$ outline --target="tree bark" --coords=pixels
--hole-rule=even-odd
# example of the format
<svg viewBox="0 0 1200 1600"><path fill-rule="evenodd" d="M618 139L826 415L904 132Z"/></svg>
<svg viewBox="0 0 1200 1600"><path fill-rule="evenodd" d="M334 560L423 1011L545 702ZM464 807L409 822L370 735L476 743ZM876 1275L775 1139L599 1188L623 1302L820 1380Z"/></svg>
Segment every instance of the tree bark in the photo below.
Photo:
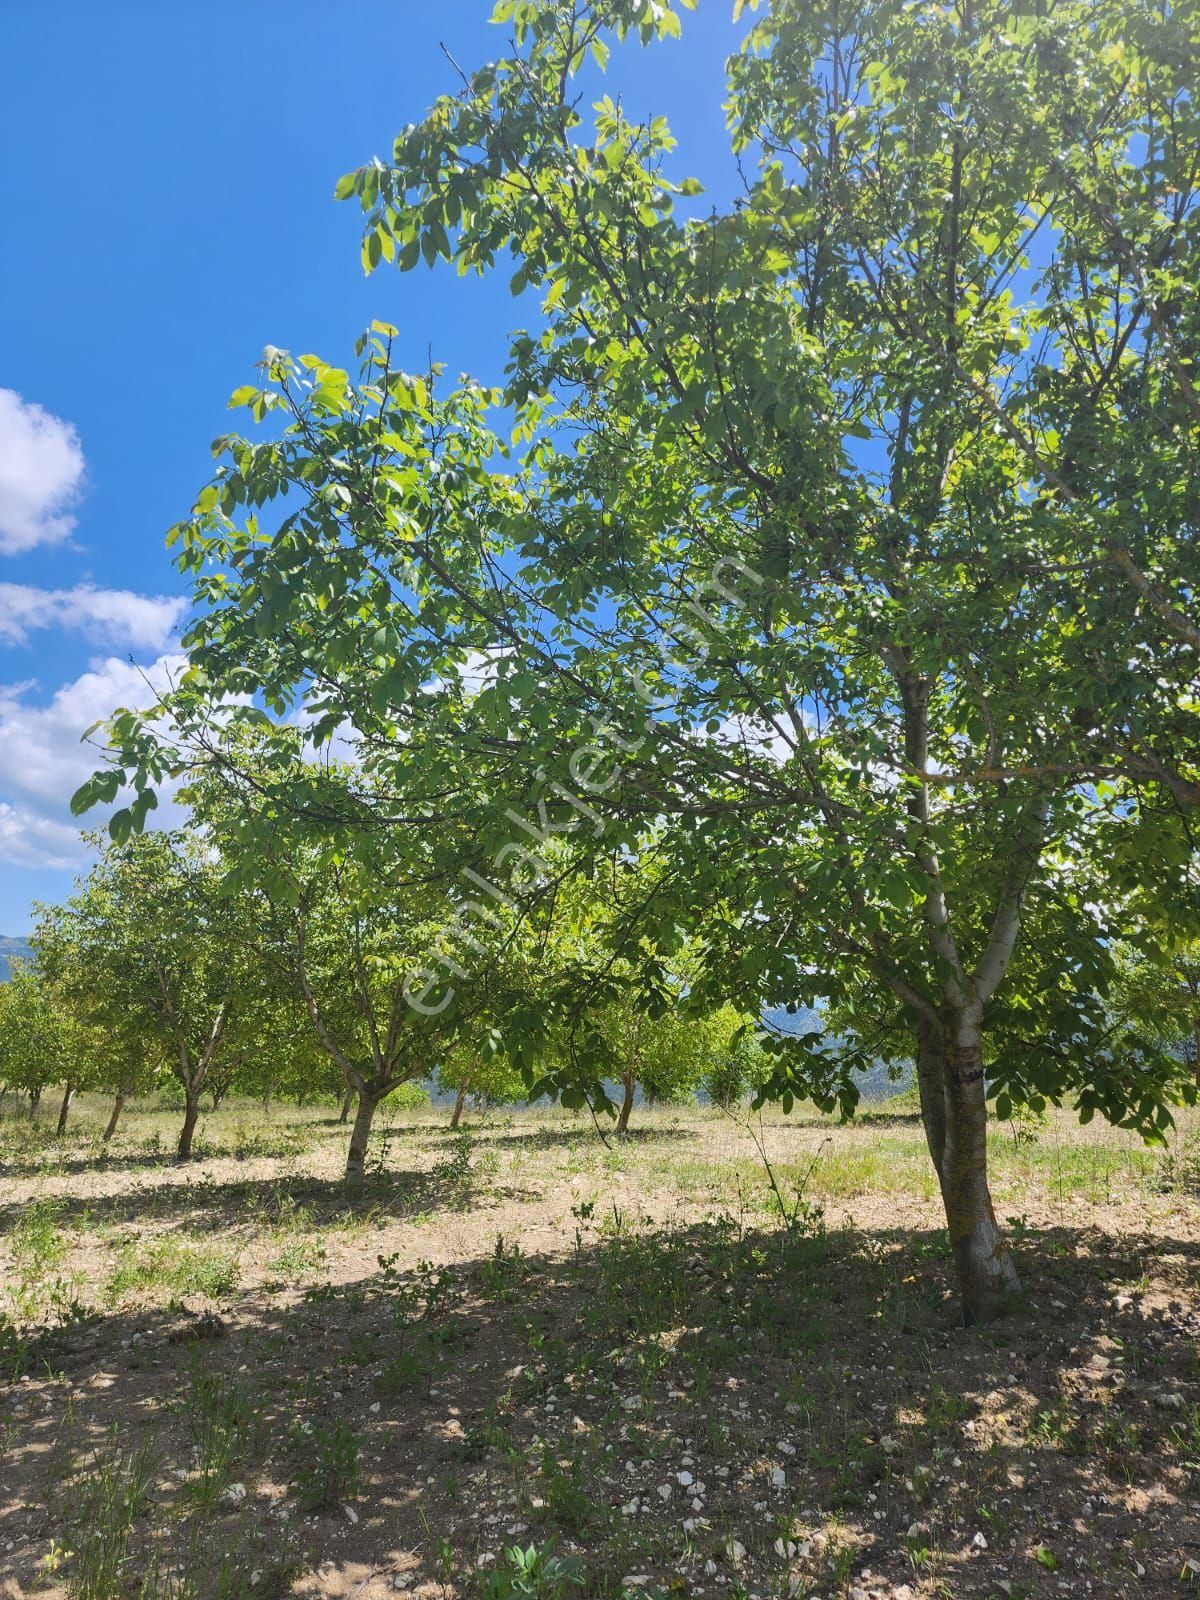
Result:
<svg viewBox="0 0 1200 1600"><path fill-rule="evenodd" d="M178 1147L178 1160L183 1161L190 1160L193 1137L200 1111L199 1090L194 1094L188 1094L186 1098L184 1123L181 1132Z"/></svg>
<svg viewBox="0 0 1200 1600"><path fill-rule="evenodd" d="M460 1125L467 1093L467 1088L465 1082L458 1090L449 1127L453 1130L457 1130Z"/></svg>
<svg viewBox="0 0 1200 1600"><path fill-rule="evenodd" d="M943 1063L945 1120L943 1152L939 1178L962 1303L964 1323L968 1326L993 1319L1004 1312L1020 1284L1009 1248L998 1228L989 1190L987 1164L987 1113L979 1018L960 1015L948 1018L943 1035Z"/></svg>
<svg viewBox="0 0 1200 1600"><path fill-rule="evenodd" d="M926 1019L921 1019L917 1025L917 1046L916 1067L921 1115L932 1161L940 1180L943 1166L946 1136L945 1075L945 1052L941 1028Z"/></svg>
<svg viewBox="0 0 1200 1600"><path fill-rule="evenodd" d="M359 1091L358 1106L352 1130L346 1163L345 1180L348 1189L360 1189L363 1184L367 1149L373 1119L380 1097L373 1096L365 1088Z"/></svg>
<svg viewBox="0 0 1200 1600"><path fill-rule="evenodd" d="M349 1085L344 1092L342 1100L339 1118L339 1124L345 1124L348 1122L350 1110L353 1104L355 1091Z"/></svg>
<svg viewBox="0 0 1200 1600"><path fill-rule="evenodd" d="M35 1115L40 1105L40 1101L42 1096L42 1087L39 1086L30 1091L30 1114L31 1118Z"/></svg>
<svg viewBox="0 0 1200 1600"><path fill-rule="evenodd" d="M56 1131L56 1136L62 1137L65 1133L67 1127L69 1110L74 1092L74 1085L68 1081L65 1086L65 1090L60 1108Z"/></svg>
<svg viewBox="0 0 1200 1600"><path fill-rule="evenodd" d="M130 1091L128 1084L122 1083L118 1088L115 1097L112 1112L103 1136L104 1142L109 1142L114 1135L127 1098Z"/></svg>
<svg viewBox="0 0 1200 1600"><path fill-rule="evenodd" d="M636 1080L632 1077L626 1077L623 1081L624 1093L616 1127L616 1134L624 1134L627 1130L634 1099L635 1084Z"/></svg>

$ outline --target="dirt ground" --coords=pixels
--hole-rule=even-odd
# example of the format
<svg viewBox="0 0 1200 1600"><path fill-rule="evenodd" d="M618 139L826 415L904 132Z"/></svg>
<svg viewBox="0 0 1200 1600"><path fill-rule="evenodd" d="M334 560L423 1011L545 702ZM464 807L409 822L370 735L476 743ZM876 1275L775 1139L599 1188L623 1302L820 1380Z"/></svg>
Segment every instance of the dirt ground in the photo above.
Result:
<svg viewBox="0 0 1200 1600"><path fill-rule="evenodd" d="M994 1193L1017 1249L1027 1293L1012 1317L986 1330L962 1331L919 1119L900 1101L843 1128L814 1114L730 1117L711 1110L640 1109L628 1139L604 1143L588 1120L557 1112L477 1113L456 1137L443 1110L397 1112L376 1134L365 1193L349 1200L338 1183L346 1136L328 1111L228 1105L205 1123L194 1163L172 1163L173 1111L138 1108L106 1151L99 1138L106 1107L84 1101L65 1140L13 1114L0 1123L0 1595L98 1600L265 1600L269 1597L682 1596L848 1600L1200 1594L1200 1143L1191 1125L1162 1153L1114 1130L1074 1127L1066 1117L994 1133Z"/></svg>

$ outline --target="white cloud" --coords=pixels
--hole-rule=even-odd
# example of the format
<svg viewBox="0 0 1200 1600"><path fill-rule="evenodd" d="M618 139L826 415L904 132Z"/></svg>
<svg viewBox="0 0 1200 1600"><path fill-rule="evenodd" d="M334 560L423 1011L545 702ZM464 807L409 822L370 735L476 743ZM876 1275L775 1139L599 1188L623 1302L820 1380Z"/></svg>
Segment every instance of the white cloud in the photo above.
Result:
<svg viewBox="0 0 1200 1600"><path fill-rule="evenodd" d="M742 714L735 714L726 718L713 736L717 742L740 745L753 755L766 757L779 764L785 764L795 752L796 739L781 716L768 722L759 717Z"/></svg>
<svg viewBox="0 0 1200 1600"><path fill-rule="evenodd" d="M0 861L26 866L58 867L83 865L88 852L80 837L80 827L98 828L106 818L101 810L78 821L70 816L69 801L76 789L101 763L101 751L80 741L87 728L122 706L148 707L185 665L182 655L162 655L149 667L139 668L115 657L96 664L90 671L60 688L45 706L31 702L29 684L0 685ZM171 825L176 819L169 804L155 815L156 823Z"/></svg>
<svg viewBox="0 0 1200 1600"><path fill-rule="evenodd" d="M0 388L0 554L14 554L42 544L60 543L69 536L75 524L71 508L79 494L86 462L75 427L9 389Z"/></svg>
<svg viewBox="0 0 1200 1600"><path fill-rule="evenodd" d="M106 646L125 645L134 649L161 651L169 641L186 608L186 601L179 597L141 595L125 590L106 590L84 583L70 589L50 590L0 581L0 644L23 644L32 630L54 627L73 629Z"/></svg>

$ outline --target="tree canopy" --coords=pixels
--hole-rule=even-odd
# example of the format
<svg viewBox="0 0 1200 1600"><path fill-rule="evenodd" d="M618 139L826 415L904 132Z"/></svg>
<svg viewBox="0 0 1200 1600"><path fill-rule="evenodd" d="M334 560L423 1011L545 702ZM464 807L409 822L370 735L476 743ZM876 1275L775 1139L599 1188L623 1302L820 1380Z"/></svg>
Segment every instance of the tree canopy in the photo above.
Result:
<svg viewBox="0 0 1200 1600"><path fill-rule="evenodd" d="M522 910L602 851L654 863L626 924L627 948L668 956L704 926L696 998L892 1010L910 1040L968 1316L989 1315L1016 1281L987 1193L985 1056L1025 972L1070 972L1073 1004L1101 989L1131 866L1185 882L1185 917L1198 910L1190 815L1200 791L1197 733L1197 314L1197 14L1120 0L1068 0L1044 10L1000 0L933 8L778 0L760 9L729 69L728 128L745 185L729 204L708 205L661 118L638 124L614 96L585 111L579 85L626 34L666 41L685 24L659 0L503 0L513 53L477 71L337 189L363 208L363 263L513 272L514 294L539 296L498 389L399 370L396 329L376 323L362 339L358 375L313 356L267 351L261 383L234 393L261 430L217 441L217 474L173 536L199 601L181 684L150 717L123 711L110 726L115 765L84 788L79 806L136 789L115 830L139 827L163 778L194 762L237 763L230 727L254 722L286 805L311 818L315 802L274 722L301 717L314 747L348 727L357 741L364 831L388 830L441 894L452 937L466 904ZM1192 1087L1185 1075L1144 1078L1136 1095L1098 1089L1083 1030L1055 1027L1048 1086L1153 1134ZM770 1092L854 1103L847 1056L784 1040ZM431 1005L456 989L446 951L422 990Z"/></svg>

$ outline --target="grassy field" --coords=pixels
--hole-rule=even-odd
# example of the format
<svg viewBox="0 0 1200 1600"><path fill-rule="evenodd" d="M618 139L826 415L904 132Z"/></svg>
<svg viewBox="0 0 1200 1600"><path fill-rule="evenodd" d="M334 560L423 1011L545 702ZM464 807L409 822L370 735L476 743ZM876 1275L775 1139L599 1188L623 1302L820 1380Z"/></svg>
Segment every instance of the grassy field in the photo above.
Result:
<svg viewBox="0 0 1200 1600"><path fill-rule="evenodd" d="M52 1121L0 1120L0 1595L205 1600L282 1596L708 1596L842 1599L1200 1594L1200 1137L1189 1122L1166 1153L1063 1117L993 1134L994 1193L1022 1261L1027 1303L1003 1324L967 1334L957 1327L949 1262L919 1121L907 1102L887 1102L845 1128L818 1116L640 1108L628 1139L604 1142L589 1120L554 1111L494 1112L454 1135L444 1109L381 1116L363 1195L348 1201L338 1182L347 1137L328 1111L227 1104L201 1125L198 1160L182 1168L170 1159L178 1112L135 1106L109 1148L99 1140L108 1106L82 1099L62 1141Z"/></svg>

